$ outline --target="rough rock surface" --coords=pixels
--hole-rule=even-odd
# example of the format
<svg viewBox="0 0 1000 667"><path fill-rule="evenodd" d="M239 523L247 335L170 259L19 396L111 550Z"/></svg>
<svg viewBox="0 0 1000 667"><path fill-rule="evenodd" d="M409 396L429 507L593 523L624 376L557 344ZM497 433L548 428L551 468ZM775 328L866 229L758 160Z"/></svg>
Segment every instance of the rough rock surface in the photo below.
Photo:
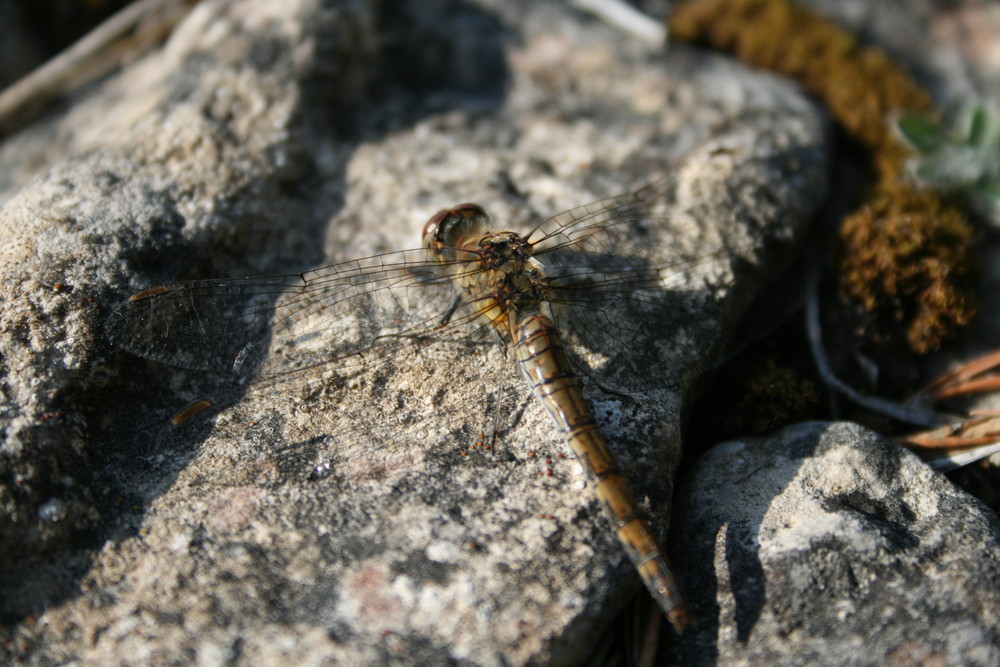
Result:
<svg viewBox="0 0 1000 667"><path fill-rule="evenodd" d="M688 587L701 592L694 597L698 628L670 647L678 664L913 664L992 665L1000 661L1000 523L992 512L901 447L857 425L845 423L808 423L789 427L769 437L725 443L704 456L686 483L674 532L686 541L678 567Z"/></svg>
<svg viewBox="0 0 1000 667"><path fill-rule="evenodd" d="M651 377L695 376L728 341L735 319L789 250L823 195L823 115L789 84L703 52L674 47L666 58L557 2L216 2L204 0L164 46L0 145L0 348L3 443L0 449L0 650L24 662L144 663L573 662L586 655L637 579L544 414L493 348L482 360L439 356L395 360L377 373L344 379L332 373L244 398L210 423L166 434L160 429L179 406L215 388L215 378L144 362L111 349L103 331L108 313L132 291L170 280L292 270L416 245L421 223L438 208L473 199L506 225L520 230L555 212L619 192L669 171L676 175L672 215L657 232L685 255L702 249L714 257L679 271L677 280L706 307L680 313L671 355L645 358ZM690 483L671 547L701 625L669 650L684 665L809 661L997 663L998 525L979 505L900 450L853 426L802 425L765 440L726 445L711 453ZM962 39L963 25L985 31L992 8L929 2L828 2L813 3L912 65L942 98L997 86L989 40ZM587 395L640 498L665 536L683 393L662 391L624 397L588 384ZM915 39L926 24L934 39Z"/></svg>
<svg viewBox="0 0 1000 667"><path fill-rule="evenodd" d="M823 194L824 117L787 82L679 48L667 59L556 3L407 3L247 2L202 2L164 47L97 87L67 109L6 142L1 155L5 165L2 272L3 445L0 532L5 651L28 662L319 662L571 662L583 656L638 580L542 411L498 353L481 360L399 359L376 375L348 381L328 376L249 396L208 425L157 438L163 424L185 402L213 389L212 378L141 361L111 349L102 330L108 313L131 292L167 280L290 270L416 245L419 226L436 209L469 199L483 204L504 226L523 227L561 210L628 189L671 169L675 175L673 215L658 232L681 250L714 254L677 278L708 304L703 312L682 314L674 355L647 360L651 374L686 378L709 363L753 294L792 249ZM625 397L588 387L588 397L661 534L665 533L682 395L672 390Z"/></svg>

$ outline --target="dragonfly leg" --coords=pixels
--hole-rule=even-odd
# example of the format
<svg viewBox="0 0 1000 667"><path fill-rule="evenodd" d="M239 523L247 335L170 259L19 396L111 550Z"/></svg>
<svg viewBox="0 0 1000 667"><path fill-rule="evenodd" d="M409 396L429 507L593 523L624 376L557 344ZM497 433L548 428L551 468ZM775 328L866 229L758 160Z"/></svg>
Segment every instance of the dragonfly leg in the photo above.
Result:
<svg viewBox="0 0 1000 667"><path fill-rule="evenodd" d="M438 326L443 327L448 324L457 309L461 304L463 300L462 294L457 294L447 309L442 314Z"/></svg>
<svg viewBox="0 0 1000 667"><path fill-rule="evenodd" d="M506 342L502 337L499 332L495 329L491 329L492 335L498 347L498 349L504 360L506 360L508 346Z"/></svg>

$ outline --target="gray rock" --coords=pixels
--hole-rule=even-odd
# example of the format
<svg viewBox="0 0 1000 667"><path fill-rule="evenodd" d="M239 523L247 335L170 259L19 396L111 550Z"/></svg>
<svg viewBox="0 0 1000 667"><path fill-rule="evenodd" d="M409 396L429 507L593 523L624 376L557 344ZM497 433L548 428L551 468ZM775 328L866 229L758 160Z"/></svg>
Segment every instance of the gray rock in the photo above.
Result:
<svg viewBox="0 0 1000 667"><path fill-rule="evenodd" d="M1000 523L992 512L901 447L859 426L846 423L808 423L786 428L769 437L730 442L712 449L699 463L682 492L674 534L685 536L678 567L692 596L699 626L671 647L672 659L679 664L932 664L993 665L1000 661Z"/></svg>
<svg viewBox="0 0 1000 667"><path fill-rule="evenodd" d="M0 342L4 382L0 540L3 561L17 565L2 572L11 589L4 597L4 613L15 614L41 607L66 583L50 576L22 577L21 568L50 567L33 561L35 555L98 546L104 504L119 501L97 478L109 440L96 430L109 416L104 390L112 374L104 329L108 303L127 291L126 278L143 280L140 266L175 273L197 256L204 266L210 254L192 255L196 247L213 247L217 257L240 250L256 218L287 216L293 209L279 191L304 175L302 160L292 153L302 140L291 141L303 83L315 75L316 61L286 57L261 67L259 52L282 45L324 53L327 44L349 51L358 45L346 12L310 10L311 21L269 22L267 12L246 15L251 25L208 3L198 10L165 50L124 71L106 95L87 98L50 127L73 119L94 145L85 153L60 161L61 132L50 132L56 161L47 173L6 203L2 211L0 269L4 279ZM7 145L7 158L19 155L16 138ZM84 120L107 123L102 134ZM346 91L354 75L344 74ZM353 70L345 56L345 72Z"/></svg>
<svg viewBox="0 0 1000 667"><path fill-rule="evenodd" d="M675 278L702 308L680 313L668 354L635 351L647 371L668 381L696 376L724 350L742 311L793 250L824 190L824 116L788 83L717 58L677 49L665 60L557 3L415 3L388 8L360 3L204 2L178 29L164 49L134 64L58 116L9 141L0 157L17 167L17 143L74 136L68 154L37 149L22 154L34 170L43 154L52 161L0 211L4 388L0 548L3 613L11 621L3 646L25 662L339 662L477 663L572 662L585 656L638 580L546 416L492 346L478 358L432 354L400 359L353 377L327 372L245 395L211 422L165 433L161 427L186 401L219 391L218 379L137 360L109 347L103 329L108 312L135 290L170 280L291 270L418 245L420 224L439 207L477 200L503 225L522 230L549 215L672 172L670 213L652 241L669 257L702 256ZM665 535L683 392L666 389L623 397L588 384L587 395L660 535Z"/></svg>

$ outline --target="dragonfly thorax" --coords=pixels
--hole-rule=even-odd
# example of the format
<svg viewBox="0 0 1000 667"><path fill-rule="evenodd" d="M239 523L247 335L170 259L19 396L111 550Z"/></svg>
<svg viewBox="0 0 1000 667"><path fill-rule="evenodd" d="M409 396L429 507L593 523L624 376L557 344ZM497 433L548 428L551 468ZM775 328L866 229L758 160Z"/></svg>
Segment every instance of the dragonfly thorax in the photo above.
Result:
<svg viewBox="0 0 1000 667"><path fill-rule="evenodd" d="M532 262L515 270L508 270L499 279L495 281L491 296L494 301L522 315L549 312L550 290L540 270Z"/></svg>
<svg viewBox="0 0 1000 667"><path fill-rule="evenodd" d="M522 236L512 231L488 232L489 218L483 209L475 204L467 203L440 211L428 220L423 231L423 243L446 273L452 276L483 317L494 323L505 321L511 324L517 320L510 315L544 311L549 290L539 263L532 257L532 245Z"/></svg>
<svg viewBox="0 0 1000 667"><path fill-rule="evenodd" d="M540 263L533 257L531 244L517 233L506 231L484 235L480 241L477 268L468 272L464 282L467 295L483 304L489 303L489 319L494 322L503 321L509 327L514 327L521 318L534 314L548 314L551 291Z"/></svg>
<svg viewBox="0 0 1000 667"><path fill-rule="evenodd" d="M530 244L519 235L513 232L506 231L495 233L486 233L479 241L479 262L483 269L513 271L520 270L532 256Z"/></svg>

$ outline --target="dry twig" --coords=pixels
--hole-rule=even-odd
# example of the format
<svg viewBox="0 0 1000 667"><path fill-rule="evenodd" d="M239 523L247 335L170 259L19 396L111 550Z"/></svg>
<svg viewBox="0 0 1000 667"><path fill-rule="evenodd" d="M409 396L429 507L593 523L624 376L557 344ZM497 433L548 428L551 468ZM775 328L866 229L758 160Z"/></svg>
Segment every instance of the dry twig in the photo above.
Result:
<svg viewBox="0 0 1000 667"><path fill-rule="evenodd" d="M654 19L639 11L621 0L572 0L572 4L578 8L596 15L605 22L645 42L654 47L661 48L666 44L667 32L663 22Z"/></svg>
<svg viewBox="0 0 1000 667"><path fill-rule="evenodd" d="M134 55L163 40L180 20L186 15L197 0L139 0L116 13L78 41L46 63L0 93L0 133L10 134L31 121L54 101L108 73L118 66L127 54Z"/></svg>
<svg viewBox="0 0 1000 667"><path fill-rule="evenodd" d="M900 438L900 442L914 448L932 451L940 456L927 462L942 473L966 465L1000 452L1000 411L981 410L971 412L965 420L958 424L916 433ZM953 397L1000 390L1000 375L992 373L1000 364L1000 351L995 351L969 362L950 372L943 374L914 397L913 402L934 402Z"/></svg>
<svg viewBox="0 0 1000 667"><path fill-rule="evenodd" d="M805 312L808 337L812 354L821 378L827 386L854 403L874 412L902 422L928 427L935 427L952 424L956 421L954 417L942 414L913 405L909 405L871 396L864 396L835 376L827 359L823 343L820 322L818 290L814 287L807 296Z"/></svg>
<svg viewBox="0 0 1000 667"><path fill-rule="evenodd" d="M913 400L922 400L937 401L956 396L1000 390L1000 374L982 375L1000 366L1000 350L985 355L965 364L951 372L942 375L920 392Z"/></svg>

